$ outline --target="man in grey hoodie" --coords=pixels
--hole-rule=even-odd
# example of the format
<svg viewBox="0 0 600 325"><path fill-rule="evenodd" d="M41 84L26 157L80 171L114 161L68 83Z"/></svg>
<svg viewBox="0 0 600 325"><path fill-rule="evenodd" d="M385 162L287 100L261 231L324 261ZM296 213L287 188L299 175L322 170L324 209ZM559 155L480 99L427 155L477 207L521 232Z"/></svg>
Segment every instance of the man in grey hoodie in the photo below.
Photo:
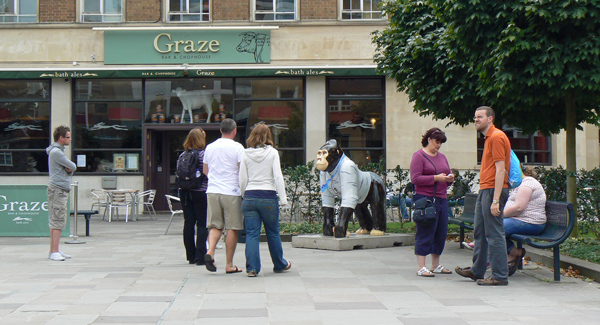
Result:
<svg viewBox="0 0 600 325"><path fill-rule="evenodd" d="M67 209L67 204L70 190L71 178L76 169L76 165L70 160L66 156L64 152L65 147L71 143L71 135L69 127L65 126L58 126L53 133L54 142L46 149L48 155L49 175L49 181L47 189L49 218L50 236L50 248L49 259L57 261L62 261L72 257L59 251L59 243L62 231L66 227Z"/></svg>

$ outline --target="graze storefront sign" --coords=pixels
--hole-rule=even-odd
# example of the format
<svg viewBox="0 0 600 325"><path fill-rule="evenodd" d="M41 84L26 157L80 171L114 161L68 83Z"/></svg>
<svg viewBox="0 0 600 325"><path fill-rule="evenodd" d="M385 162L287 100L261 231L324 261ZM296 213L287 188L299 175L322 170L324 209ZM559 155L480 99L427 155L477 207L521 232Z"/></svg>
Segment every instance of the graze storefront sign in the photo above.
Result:
<svg viewBox="0 0 600 325"><path fill-rule="evenodd" d="M48 213L48 203L46 191L47 185L0 185L0 236L49 236ZM62 233L63 236L69 236L70 232L70 227L69 218L67 218L67 224L65 229ZM69 213L68 207L66 212Z"/></svg>
<svg viewBox="0 0 600 325"><path fill-rule="evenodd" d="M165 30L104 30L105 64L181 64L248 63L253 64L270 62L270 30Z"/></svg>

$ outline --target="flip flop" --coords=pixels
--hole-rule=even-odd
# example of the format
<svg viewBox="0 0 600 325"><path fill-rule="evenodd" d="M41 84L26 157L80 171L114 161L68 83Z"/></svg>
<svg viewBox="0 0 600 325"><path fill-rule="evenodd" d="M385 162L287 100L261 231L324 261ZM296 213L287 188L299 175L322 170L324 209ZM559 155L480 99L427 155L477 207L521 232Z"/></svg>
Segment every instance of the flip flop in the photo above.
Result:
<svg viewBox="0 0 600 325"><path fill-rule="evenodd" d="M447 269L441 265L439 265L434 269L430 270L431 273L446 274L452 274L452 271L451 271Z"/></svg>
<svg viewBox="0 0 600 325"><path fill-rule="evenodd" d="M212 272L216 272L217 270L216 265L215 267L215 262L211 255L207 254L204 257L205 266L208 271Z"/></svg>
<svg viewBox="0 0 600 325"><path fill-rule="evenodd" d="M235 270L231 271L226 271L227 274L238 273L238 272L242 272L242 269L240 269L235 265L234 264Z"/></svg>

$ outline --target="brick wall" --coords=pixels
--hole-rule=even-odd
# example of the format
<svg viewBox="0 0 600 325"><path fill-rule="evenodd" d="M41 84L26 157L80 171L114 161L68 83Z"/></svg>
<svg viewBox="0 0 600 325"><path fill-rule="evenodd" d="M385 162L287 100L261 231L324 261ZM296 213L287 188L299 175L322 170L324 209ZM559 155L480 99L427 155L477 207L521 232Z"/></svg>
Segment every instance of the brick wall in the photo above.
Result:
<svg viewBox="0 0 600 325"><path fill-rule="evenodd" d="M217 0L219 1L212 0L212 16L213 21L248 21L250 16L250 0Z"/></svg>
<svg viewBox="0 0 600 325"><path fill-rule="evenodd" d="M76 22L76 0L39 0L39 21L42 23L55 23Z"/></svg>
<svg viewBox="0 0 600 325"><path fill-rule="evenodd" d="M300 16L301 20L313 20L322 19L333 20L337 19L337 6L338 0L297 0L300 1Z"/></svg>
<svg viewBox="0 0 600 325"><path fill-rule="evenodd" d="M161 20L161 0L126 0L126 5L125 22L155 22Z"/></svg>

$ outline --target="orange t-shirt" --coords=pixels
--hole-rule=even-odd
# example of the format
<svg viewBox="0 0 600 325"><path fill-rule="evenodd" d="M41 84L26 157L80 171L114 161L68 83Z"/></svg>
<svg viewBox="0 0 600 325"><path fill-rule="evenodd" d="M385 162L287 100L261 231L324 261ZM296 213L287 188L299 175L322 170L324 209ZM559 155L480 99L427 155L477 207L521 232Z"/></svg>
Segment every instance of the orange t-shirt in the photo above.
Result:
<svg viewBox="0 0 600 325"><path fill-rule="evenodd" d="M496 171L495 162L503 160L505 161L505 169L507 172L510 168L510 152L511 148L509 140L505 133L498 129L493 124L489 129L485 137L484 149L482 157L480 173L480 189L491 189L495 188L495 177ZM503 188L508 188L508 175L504 174L504 183Z"/></svg>

